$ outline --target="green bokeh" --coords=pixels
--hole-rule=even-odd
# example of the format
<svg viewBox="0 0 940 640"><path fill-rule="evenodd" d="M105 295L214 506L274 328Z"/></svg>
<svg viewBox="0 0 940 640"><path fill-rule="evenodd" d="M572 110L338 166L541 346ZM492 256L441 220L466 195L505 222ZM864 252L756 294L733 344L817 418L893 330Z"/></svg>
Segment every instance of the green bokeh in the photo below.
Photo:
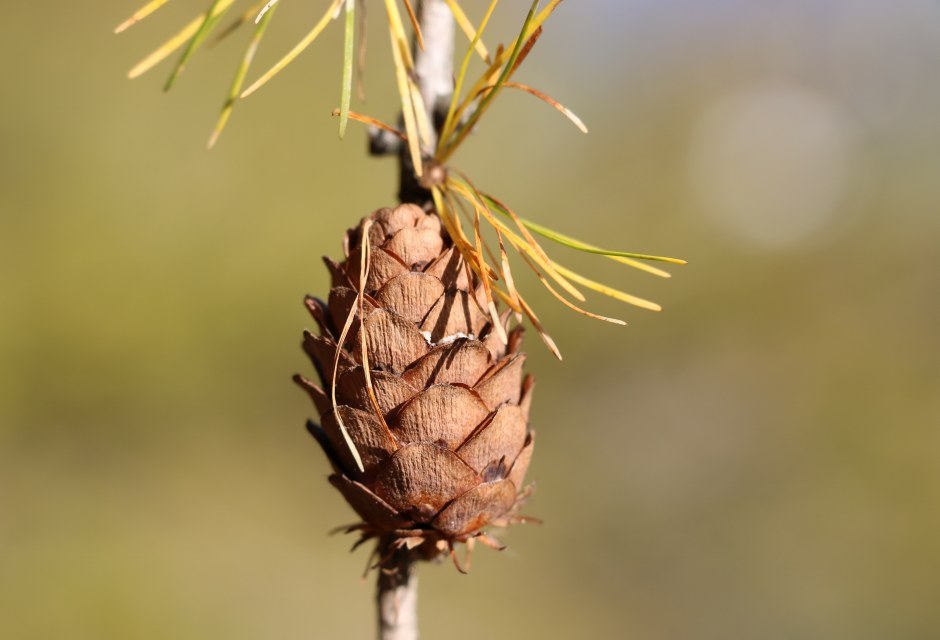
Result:
<svg viewBox="0 0 940 640"><path fill-rule="evenodd" d="M863 639L938 637L940 582L940 179L940 7L930 2L794 2L781 7L745 2L684 2L564 3L519 77L574 108L592 130L586 138L530 95L507 94L455 160L478 184L529 217L597 244L688 258L669 282L561 248L555 254L586 274L664 304L659 315L592 297L592 308L628 320L626 329L574 316L523 279L566 360L559 365L530 334L530 369L539 379L532 421L539 441L530 476L538 486L527 510L546 524L509 530L504 554L478 549L469 578L444 565L422 569L421 620L426 638ZM216 151L203 149L234 68L239 44L230 41L200 53L169 96L159 93L168 68L129 83L123 73L192 12L192 3L175 3L119 38L109 32L135 4L112 0L96 3L13 3L5 8L0 122L0 638L368 638L372 632L372 582L358 579L367 555L345 553L353 540L326 533L354 517L325 479L329 466L302 427L312 409L289 375L310 369L299 348L303 293L324 293L328 282L319 256L340 254L342 231L394 197L396 170L391 161L366 158L363 129L353 122L343 143L329 114L340 98L340 29L332 28L297 64L238 107ZM713 157L695 146L715 109L731 96L783 95L836 120L843 171L837 198L813 230L780 246L757 242L714 208L689 166ZM380 7L373 8L366 112L392 122L396 117ZM312 24L316 7L284 1L251 78ZM505 2L493 28L508 38L524 3ZM742 193L761 187L753 157L738 165ZM779 123L781 130L806 131L800 119Z"/></svg>

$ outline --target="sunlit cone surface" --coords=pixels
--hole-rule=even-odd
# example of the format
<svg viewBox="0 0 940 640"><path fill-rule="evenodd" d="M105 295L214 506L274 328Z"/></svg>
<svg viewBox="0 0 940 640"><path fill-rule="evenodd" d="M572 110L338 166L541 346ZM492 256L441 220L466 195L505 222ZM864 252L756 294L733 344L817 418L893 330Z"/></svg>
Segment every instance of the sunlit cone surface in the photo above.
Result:
<svg viewBox="0 0 940 640"><path fill-rule="evenodd" d="M299 375L296 379L312 398L321 420L309 427L335 469L329 479L364 522L359 528L365 537L377 537L393 548L407 546L429 558L480 535L484 526L507 526L516 514L534 442L527 427L533 380L522 372L525 355L519 352L522 327L508 331L508 344L503 344L486 310L485 303L461 257L441 227L440 218L408 203L393 209L379 209L370 218L367 274L361 300L357 298L363 265L362 226L347 232L342 264L325 259L333 280L327 303L309 296L305 302L318 326L319 336L305 331L303 345L319 376L319 385ZM369 379L363 369L363 326Z"/></svg>

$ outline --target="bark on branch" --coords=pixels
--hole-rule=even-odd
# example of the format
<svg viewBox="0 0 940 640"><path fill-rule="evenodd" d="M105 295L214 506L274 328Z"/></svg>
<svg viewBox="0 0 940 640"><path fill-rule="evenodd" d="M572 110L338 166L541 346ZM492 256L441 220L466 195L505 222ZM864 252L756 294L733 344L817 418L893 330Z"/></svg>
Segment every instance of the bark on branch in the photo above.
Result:
<svg viewBox="0 0 940 640"><path fill-rule="evenodd" d="M377 589L377 601L379 617L379 640L418 640L417 599L417 580L415 560L407 550L398 553L384 568L380 568Z"/></svg>
<svg viewBox="0 0 940 640"><path fill-rule="evenodd" d="M423 151L430 158L437 143L437 136L446 116L453 92L453 63L455 24L452 13L444 0L424 0L419 2L416 9L425 45L423 51L413 42L416 81L426 109L432 120L432 141ZM369 154L374 155L398 154L400 167L399 200L429 207L431 203L430 192L418 183L407 146L394 134L372 126L369 132Z"/></svg>

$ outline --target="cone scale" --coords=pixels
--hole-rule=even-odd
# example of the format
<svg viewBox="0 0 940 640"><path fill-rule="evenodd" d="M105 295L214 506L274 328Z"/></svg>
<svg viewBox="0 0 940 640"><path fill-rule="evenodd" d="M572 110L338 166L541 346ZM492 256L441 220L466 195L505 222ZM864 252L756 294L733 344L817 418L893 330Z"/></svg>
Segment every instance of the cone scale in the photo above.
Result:
<svg viewBox="0 0 940 640"><path fill-rule="evenodd" d="M355 527L364 539L377 538L379 559L402 551L427 560L482 535L487 526L506 526L514 519L523 495L524 479L535 441L527 423L534 381L523 373L524 355L519 350L523 328L515 326L504 345L487 311L481 288L446 234L437 215L412 204L380 209L346 234L342 263L324 258L333 282L326 302L310 296L304 300L317 326L317 333L305 331L302 345L317 372L318 382L299 375L294 379L309 393L320 420L308 425L334 470L329 480L363 521Z"/></svg>

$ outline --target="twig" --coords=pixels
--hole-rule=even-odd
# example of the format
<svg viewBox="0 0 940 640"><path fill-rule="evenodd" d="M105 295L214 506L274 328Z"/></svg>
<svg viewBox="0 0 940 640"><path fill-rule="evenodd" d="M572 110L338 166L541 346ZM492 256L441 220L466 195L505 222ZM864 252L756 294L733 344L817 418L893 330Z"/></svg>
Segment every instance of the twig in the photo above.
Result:
<svg viewBox="0 0 940 640"><path fill-rule="evenodd" d="M394 553L393 557L379 570L377 590L377 601L379 617L379 640L417 640L418 634L417 601L418 589L415 560L410 551L403 549Z"/></svg>
<svg viewBox="0 0 940 640"><path fill-rule="evenodd" d="M417 12L425 46L423 50L414 43L413 48L415 63L416 81L427 111L432 120L433 137L427 150L428 156L437 144L436 138L447 112L453 92L453 66L455 23L452 12L444 0L424 0L418 3ZM400 202L411 202L427 208L431 206L431 193L418 183L406 145L402 145L399 152L401 170L399 196Z"/></svg>
<svg viewBox="0 0 940 640"><path fill-rule="evenodd" d="M434 149L437 143L436 136L446 116L453 92L454 78L453 64L455 24L452 12L444 0L425 0L419 3L420 22L424 38L424 50L414 46L416 80L427 111L433 118L434 137L429 142L430 150Z"/></svg>

